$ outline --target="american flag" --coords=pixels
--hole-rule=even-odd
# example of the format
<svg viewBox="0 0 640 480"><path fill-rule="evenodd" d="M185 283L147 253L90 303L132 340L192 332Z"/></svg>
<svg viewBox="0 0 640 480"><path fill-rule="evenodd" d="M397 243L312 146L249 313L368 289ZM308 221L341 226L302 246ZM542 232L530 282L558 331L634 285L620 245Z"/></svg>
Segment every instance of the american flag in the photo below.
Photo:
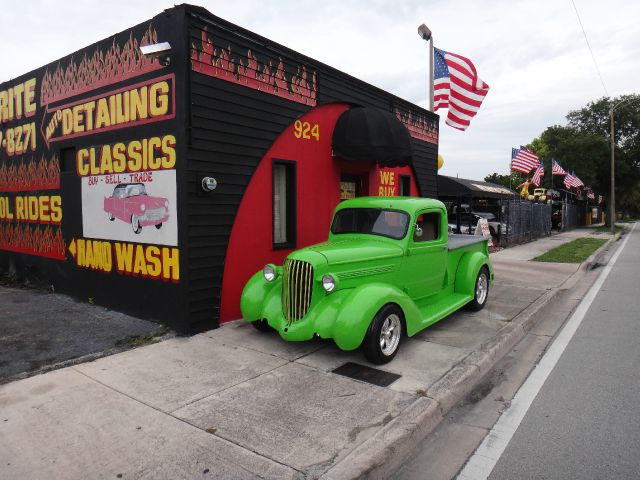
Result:
<svg viewBox="0 0 640 480"><path fill-rule="evenodd" d="M576 184L576 187L583 187L584 185L580 178L575 175L575 172L572 172L573 176L575 180L574 180Z"/></svg>
<svg viewBox="0 0 640 480"><path fill-rule="evenodd" d="M568 188L577 188L583 185L579 178L572 173L567 173L564 180L564 185Z"/></svg>
<svg viewBox="0 0 640 480"><path fill-rule="evenodd" d="M454 128L464 131L468 126L480 107L484 98L489 90L489 86L480 79L472 62L465 57L434 48L434 110L436 111L440 108L449 108L445 123Z"/></svg>
<svg viewBox="0 0 640 480"><path fill-rule="evenodd" d="M534 174L531 182L534 186L539 187L541 182L541 180L544 175L544 166L542 162L540 162L540 163Z"/></svg>
<svg viewBox="0 0 640 480"><path fill-rule="evenodd" d="M561 175L559 176L566 175L566 172L554 158L552 161L552 175L556 176Z"/></svg>
<svg viewBox="0 0 640 480"><path fill-rule="evenodd" d="M511 169L527 175L532 170L538 167L540 163L539 157L525 147L520 146L520 149L512 148L512 154Z"/></svg>
<svg viewBox="0 0 640 480"><path fill-rule="evenodd" d="M603 200L603 199L602 195L598 195L598 204L601 204Z"/></svg>
<svg viewBox="0 0 640 480"><path fill-rule="evenodd" d="M587 188L587 192L586 195L588 199L594 200L595 198L594 192L589 188Z"/></svg>

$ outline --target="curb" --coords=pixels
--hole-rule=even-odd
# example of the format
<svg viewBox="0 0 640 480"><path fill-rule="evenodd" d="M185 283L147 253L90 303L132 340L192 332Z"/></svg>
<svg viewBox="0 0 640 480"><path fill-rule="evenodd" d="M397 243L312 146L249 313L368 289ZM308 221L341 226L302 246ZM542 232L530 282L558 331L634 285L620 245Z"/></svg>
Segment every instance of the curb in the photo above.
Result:
<svg viewBox="0 0 640 480"><path fill-rule="evenodd" d="M361 444L321 476L321 480L370 479L378 479L389 478L399 469L417 445L421 441L438 426L448 411L472 391L478 383L526 334L535 324L536 316L540 309L566 289L566 285L573 285L588 271L601 265L600 261L608 252L607 246L620 238L620 232L604 244L576 269L577 270L560 285L547 291L496 333L496 335L480 346L479 350L472 352L427 390L426 396L415 401L397 417L380 430L372 437Z"/></svg>

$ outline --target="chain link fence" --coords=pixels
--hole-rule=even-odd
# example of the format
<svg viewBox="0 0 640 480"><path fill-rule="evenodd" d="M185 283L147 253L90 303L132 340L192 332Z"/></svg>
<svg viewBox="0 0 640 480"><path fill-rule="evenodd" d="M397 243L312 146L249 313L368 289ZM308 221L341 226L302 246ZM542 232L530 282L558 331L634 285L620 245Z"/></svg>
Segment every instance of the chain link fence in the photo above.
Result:
<svg viewBox="0 0 640 480"><path fill-rule="evenodd" d="M498 237L500 246L506 247L528 242L545 236L549 236L551 232L551 220L552 206L546 203L533 203L528 201L510 200L503 203L501 231Z"/></svg>

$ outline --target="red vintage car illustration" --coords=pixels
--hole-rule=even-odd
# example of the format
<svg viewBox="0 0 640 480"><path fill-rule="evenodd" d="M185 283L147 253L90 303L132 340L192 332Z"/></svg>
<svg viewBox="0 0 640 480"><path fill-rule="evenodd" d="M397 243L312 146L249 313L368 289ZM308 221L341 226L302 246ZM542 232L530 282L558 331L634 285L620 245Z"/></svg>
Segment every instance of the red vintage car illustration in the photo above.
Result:
<svg viewBox="0 0 640 480"><path fill-rule="evenodd" d="M167 221L169 217L168 207L169 203L167 199L162 197L149 196L146 191L144 183L122 183L115 186L112 196L104 198L104 210L107 214L109 220L113 221L117 218L131 224L132 229L135 234L139 234L144 226L154 225L156 229L160 229L163 223Z"/></svg>

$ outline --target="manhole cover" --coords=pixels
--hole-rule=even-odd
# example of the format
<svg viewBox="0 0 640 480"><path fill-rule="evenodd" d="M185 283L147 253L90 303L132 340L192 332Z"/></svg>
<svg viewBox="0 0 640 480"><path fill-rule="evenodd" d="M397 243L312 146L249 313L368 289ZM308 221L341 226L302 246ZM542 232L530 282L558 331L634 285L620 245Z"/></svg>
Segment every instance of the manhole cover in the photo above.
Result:
<svg viewBox="0 0 640 480"><path fill-rule="evenodd" d="M351 362L349 362L333 370L334 373L347 377L365 382L382 387L387 387L401 377L400 375L361 365Z"/></svg>

